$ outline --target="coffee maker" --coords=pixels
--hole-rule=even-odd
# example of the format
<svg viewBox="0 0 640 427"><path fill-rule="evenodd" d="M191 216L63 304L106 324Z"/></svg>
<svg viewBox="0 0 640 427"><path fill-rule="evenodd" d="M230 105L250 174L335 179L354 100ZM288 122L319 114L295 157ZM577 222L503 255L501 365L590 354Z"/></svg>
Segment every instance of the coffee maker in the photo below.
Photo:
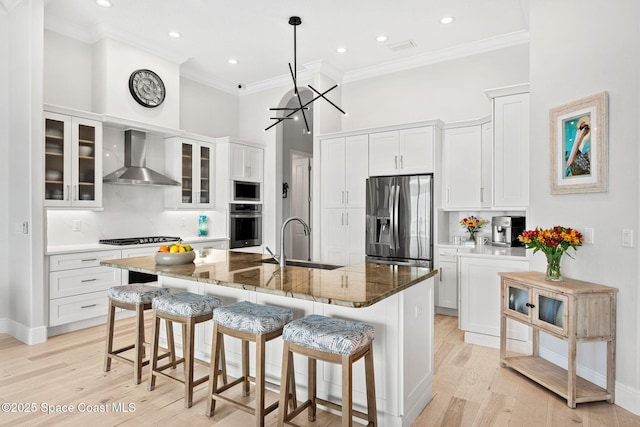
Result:
<svg viewBox="0 0 640 427"><path fill-rule="evenodd" d="M518 237L525 229L525 216L494 216L492 219L492 239L491 244L495 246L502 246L509 247L524 246L518 239Z"/></svg>

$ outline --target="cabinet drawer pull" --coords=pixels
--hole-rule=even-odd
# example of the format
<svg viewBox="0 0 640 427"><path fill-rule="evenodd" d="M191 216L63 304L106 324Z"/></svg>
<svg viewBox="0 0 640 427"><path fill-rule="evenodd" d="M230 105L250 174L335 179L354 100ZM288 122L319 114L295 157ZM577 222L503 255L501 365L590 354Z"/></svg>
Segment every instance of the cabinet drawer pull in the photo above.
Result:
<svg viewBox="0 0 640 427"><path fill-rule="evenodd" d="M82 259L81 262L88 262L97 261L97 258L93 258L89 259Z"/></svg>
<svg viewBox="0 0 640 427"><path fill-rule="evenodd" d="M98 280L95 278L91 278L93 279L85 279L81 280L81 283L84 283L96 281Z"/></svg>
<svg viewBox="0 0 640 427"><path fill-rule="evenodd" d="M527 302L525 305L528 307L533 308L535 308L535 305Z"/></svg>
<svg viewBox="0 0 640 427"><path fill-rule="evenodd" d="M98 305L94 303L94 304L83 306L81 306L81 309L89 308L97 306Z"/></svg>

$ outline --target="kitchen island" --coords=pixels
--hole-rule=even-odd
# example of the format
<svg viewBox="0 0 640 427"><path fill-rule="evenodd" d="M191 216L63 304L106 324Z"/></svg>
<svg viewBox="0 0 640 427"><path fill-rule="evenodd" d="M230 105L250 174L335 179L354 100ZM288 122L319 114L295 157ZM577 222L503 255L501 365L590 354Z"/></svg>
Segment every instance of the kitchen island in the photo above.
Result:
<svg viewBox="0 0 640 427"><path fill-rule="evenodd" d="M224 305L243 300L290 308L297 319L312 313L365 322L375 326L374 356L376 391L380 426L410 426L432 397L433 361L434 271L425 268L368 263L342 267L331 270L290 266L281 269L278 265L262 262L269 259L265 255L210 249L198 250L194 263L174 266L156 265L153 256L102 261L101 265L158 275L159 286L221 297ZM317 387L320 394L336 399L340 396L341 375L339 366L319 362ZM279 384L282 343L279 338L267 347L266 370L267 380L275 384ZM366 408L365 380L363 362L354 366L353 402L359 410ZM196 356L206 360L210 358L212 331L211 322L206 322L197 331ZM227 339L225 344L230 375L239 375L241 347L238 340ZM296 376L299 396L306 396L306 363L301 359L296 361Z"/></svg>

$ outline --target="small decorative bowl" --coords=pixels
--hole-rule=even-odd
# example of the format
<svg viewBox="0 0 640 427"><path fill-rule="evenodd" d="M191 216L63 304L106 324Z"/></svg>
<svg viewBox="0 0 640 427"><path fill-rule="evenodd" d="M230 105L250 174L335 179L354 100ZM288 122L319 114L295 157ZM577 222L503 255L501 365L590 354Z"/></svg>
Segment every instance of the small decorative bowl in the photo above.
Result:
<svg viewBox="0 0 640 427"><path fill-rule="evenodd" d="M58 170L48 170L45 172L45 176L46 180L55 181L60 180L62 177L62 172Z"/></svg>
<svg viewBox="0 0 640 427"><path fill-rule="evenodd" d="M173 253L161 252L157 252L155 256L155 261L157 265L178 265L192 263L196 256L195 251L190 251L186 252L179 252Z"/></svg>
<svg viewBox="0 0 640 427"><path fill-rule="evenodd" d="M84 157L91 156L91 155L93 151L93 147L89 146L84 146L82 145L78 147L79 153L82 156L86 156Z"/></svg>

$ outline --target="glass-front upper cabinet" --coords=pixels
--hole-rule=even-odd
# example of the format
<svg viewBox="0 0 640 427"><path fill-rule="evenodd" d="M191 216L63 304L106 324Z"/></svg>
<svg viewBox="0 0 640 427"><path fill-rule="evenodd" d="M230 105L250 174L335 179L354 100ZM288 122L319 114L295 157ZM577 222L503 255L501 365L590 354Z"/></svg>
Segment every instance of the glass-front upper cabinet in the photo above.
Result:
<svg viewBox="0 0 640 427"><path fill-rule="evenodd" d="M45 154L44 169L44 205L52 207L100 207L102 202L102 124L97 121L49 112L45 112L44 117Z"/></svg>
<svg viewBox="0 0 640 427"><path fill-rule="evenodd" d="M179 188L166 188L165 206L169 208L213 208L214 202L213 192L214 186L214 146L209 143L183 138L174 137L166 139L166 148L165 159L167 173L182 184Z"/></svg>

